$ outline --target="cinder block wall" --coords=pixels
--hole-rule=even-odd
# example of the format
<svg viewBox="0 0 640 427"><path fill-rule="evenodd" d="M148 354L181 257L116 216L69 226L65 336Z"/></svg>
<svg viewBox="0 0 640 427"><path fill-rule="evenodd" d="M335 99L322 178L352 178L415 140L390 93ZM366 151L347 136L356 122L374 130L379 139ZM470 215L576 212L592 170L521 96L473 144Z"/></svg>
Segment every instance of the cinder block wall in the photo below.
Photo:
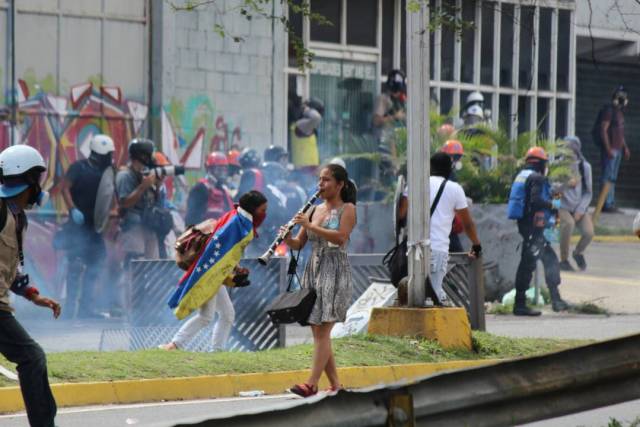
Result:
<svg viewBox="0 0 640 427"><path fill-rule="evenodd" d="M284 66L284 33L279 23L272 26L271 20L257 17L249 21L233 9L238 0L226 0L190 11L174 10L171 6L164 5L162 16L161 42L155 46L162 49L162 106L170 116L174 131L188 143L200 126L205 128L205 156L212 138L225 139L230 143L238 142L244 147L249 146L255 148L260 152L273 142L287 145L283 124L285 111ZM222 37L215 29L218 24L224 25L227 37ZM244 41L236 42L232 37L239 37Z"/></svg>

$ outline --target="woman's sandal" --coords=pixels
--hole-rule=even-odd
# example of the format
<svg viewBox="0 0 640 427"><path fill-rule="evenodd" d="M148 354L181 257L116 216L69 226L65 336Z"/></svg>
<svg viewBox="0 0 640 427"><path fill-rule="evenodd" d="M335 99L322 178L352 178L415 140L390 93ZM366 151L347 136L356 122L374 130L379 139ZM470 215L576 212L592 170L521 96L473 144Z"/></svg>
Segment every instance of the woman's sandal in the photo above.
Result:
<svg viewBox="0 0 640 427"><path fill-rule="evenodd" d="M304 398L309 397L314 395L318 393L318 388L306 383L300 383L302 384L297 384L290 388L289 391L294 394L295 394Z"/></svg>
<svg viewBox="0 0 640 427"><path fill-rule="evenodd" d="M328 393L336 393L345 389L343 385L342 384L338 386L331 386L325 390Z"/></svg>

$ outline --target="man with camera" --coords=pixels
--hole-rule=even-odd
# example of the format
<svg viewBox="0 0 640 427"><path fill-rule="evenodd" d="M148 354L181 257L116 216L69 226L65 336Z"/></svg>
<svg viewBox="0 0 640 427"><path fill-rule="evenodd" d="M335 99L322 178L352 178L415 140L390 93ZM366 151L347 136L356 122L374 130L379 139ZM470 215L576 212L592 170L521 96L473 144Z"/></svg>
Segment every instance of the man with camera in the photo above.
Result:
<svg viewBox="0 0 640 427"><path fill-rule="evenodd" d="M125 268L128 268L130 261L137 258L158 258L159 253L156 218L152 218L158 197L156 186L162 177L155 173L144 173L154 166L153 158L154 144L150 139L134 139L129 143L128 150L130 162L126 168L118 172L116 176L116 192L120 209L120 223L121 229L120 240L125 256Z"/></svg>
<svg viewBox="0 0 640 427"><path fill-rule="evenodd" d="M114 194L100 194L99 188L106 169L112 167L112 157L115 147L113 140L108 135L98 134L93 137L90 143L90 157L74 162L69 168L62 182L62 194L69 211L69 222L64 225L60 236L64 241L59 243L66 252L68 263L66 286L67 292L65 318L80 318L95 317L92 300L106 256L106 248L104 239L94 226L95 210L98 197L110 198L104 203L109 204Z"/></svg>

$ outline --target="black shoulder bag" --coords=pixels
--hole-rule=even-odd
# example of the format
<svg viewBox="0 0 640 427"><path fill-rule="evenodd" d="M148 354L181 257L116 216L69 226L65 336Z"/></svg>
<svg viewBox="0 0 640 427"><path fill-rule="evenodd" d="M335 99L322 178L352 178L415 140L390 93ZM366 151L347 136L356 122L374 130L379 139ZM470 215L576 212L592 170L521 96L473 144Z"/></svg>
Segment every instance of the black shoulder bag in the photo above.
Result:
<svg viewBox="0 0 640 427"><path fill-rule="evenodd" d="M287 324L298 322L301 326L308 326L307 322L315 303L317 295L315 290L310 288L301 288L292 292L291 289L294 279L297 278L300 283L300 279L297 273L297 267L300 250L295 256L291 249L291 258L288 269L289 281L286 292L278 296L267 308L267 314L274 325ZM313 217L315 206L310 213L310 222Z"/></svg>
<svg viewBox="0 0 640 427"><path fill-rule="evenodd" d="M396 288L403 278L408 276L408 244L407 246L408 237L405 235L401 242L399 242L399 235L396 233L396 244L384 257L382 263L388 268L391 282ZM440 186L430 210L430 215L432 216L438 204L447 181L446 178Z"/></svg>

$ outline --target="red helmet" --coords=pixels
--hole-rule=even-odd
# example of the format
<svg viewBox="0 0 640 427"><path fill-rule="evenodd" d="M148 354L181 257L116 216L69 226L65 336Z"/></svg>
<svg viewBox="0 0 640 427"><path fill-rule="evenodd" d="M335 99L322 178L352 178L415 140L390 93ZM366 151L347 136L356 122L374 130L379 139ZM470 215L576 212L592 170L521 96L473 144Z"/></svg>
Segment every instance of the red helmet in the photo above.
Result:
<svg viewBox="0 0 640 427"><path fill-rule="evenodd" d="M441 151L451 156L456 155L462 156L464 153L463 145L458 140L452 139L446 141L444 145L442 146Z"/></svg>
<svg viewBox="0 0 640 427"><path fill-rule="evenodd" d="M166 166L171 165L171 164L168 159L162 152L158 151L157 151L153 153L153 157L156 165L161 166Z"/></svg>
<svg viewBox="0 0 640 427"><path fill-rule="evenodd" d="M235 166L239 168L240 168L240 164L238 158L239 160L240 152L237 150L230 150L228 153L227 158L228 164L231 166Z"/></svg>
<svg viewBox="0 0 640 427"><path fill-rule="evenodd" d="M215 151L208 155L206 162L206 167L219 166L228 166L229 162L228 162L227 158L223 152Z"/></svg>
<svg viewBox="0 0 640 427"><path fill-rule="evenodd" d="M531 161L542 160L547 161L548 157L545 151L542 147L538 147L537 146L530 148L527 152L524 159L528 162Z"/></svg>

